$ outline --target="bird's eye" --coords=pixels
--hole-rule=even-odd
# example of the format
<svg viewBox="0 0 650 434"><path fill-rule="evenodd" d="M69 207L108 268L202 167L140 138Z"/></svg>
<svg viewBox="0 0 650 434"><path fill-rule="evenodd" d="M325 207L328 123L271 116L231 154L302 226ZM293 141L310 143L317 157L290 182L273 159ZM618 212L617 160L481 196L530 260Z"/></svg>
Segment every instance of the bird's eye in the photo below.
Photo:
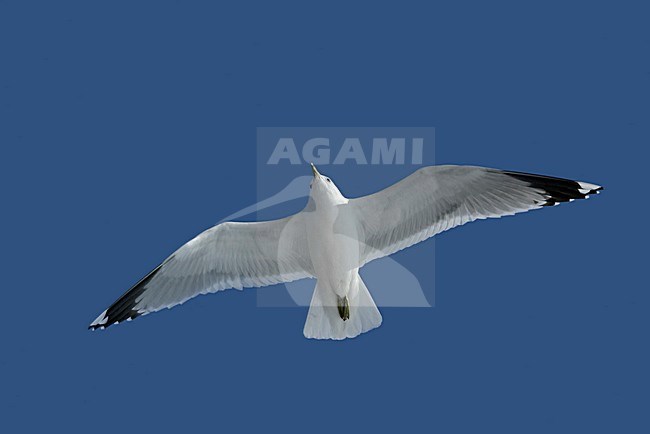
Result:
<svg viewBox="0 0 650 434"><path fill-rule="evenodd" d="M327 181L327 182L331 182L331 179L327 178L326 177Z"/></svg>

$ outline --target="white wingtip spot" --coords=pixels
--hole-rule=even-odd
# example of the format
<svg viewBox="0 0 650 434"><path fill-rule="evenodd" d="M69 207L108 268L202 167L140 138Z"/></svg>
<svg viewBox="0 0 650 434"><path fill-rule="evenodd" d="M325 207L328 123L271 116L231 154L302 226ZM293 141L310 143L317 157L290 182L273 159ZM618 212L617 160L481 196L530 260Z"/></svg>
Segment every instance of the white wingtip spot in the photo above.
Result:
<svg viewBox="0 0 650 434"><path fill-rule="evenodd" d="M601 189L602 188L601 186L585 182L578 182L578 183L580 186L581 187L580 192L584 194L584 193L589 191ZM585 192L581 191L583 190L587 190Z"/></svg>
<svg viewBox="0 0 650 434"><path fill-rule="evenodd" d="M100 314L91 324L91 326L97 326L102 325L107 323L108 318L106 317L107 311L106 309L105 311Z"/></svg>

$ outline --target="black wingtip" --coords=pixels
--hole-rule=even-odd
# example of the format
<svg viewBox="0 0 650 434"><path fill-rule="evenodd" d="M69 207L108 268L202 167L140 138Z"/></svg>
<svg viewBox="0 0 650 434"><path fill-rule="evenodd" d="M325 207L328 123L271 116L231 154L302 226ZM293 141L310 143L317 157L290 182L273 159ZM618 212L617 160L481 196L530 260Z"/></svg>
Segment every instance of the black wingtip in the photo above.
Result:
<svg viewBox="0 0 650 434"><path fill-rule="evenodd" d="M138 298L143 294L149 281L159 272L161 268L167 261L154 269L126 292L95 320L88 327L89 330L103 329L115 324L125 321L129 321L134 319L141 315L138 311L134 309Z"/></svg>
<svg viewBox="0 0 650 434"><path fill-rule="evenodd" d="M553 206L563 202L566 202L578 199L585 199L593 194L597 194L604 189L598 185L566 179L526 173L507 171L501 172L510 176L527 183L533 188L544 191L546 198L545 202L540 203L541 206Z"/></svg>

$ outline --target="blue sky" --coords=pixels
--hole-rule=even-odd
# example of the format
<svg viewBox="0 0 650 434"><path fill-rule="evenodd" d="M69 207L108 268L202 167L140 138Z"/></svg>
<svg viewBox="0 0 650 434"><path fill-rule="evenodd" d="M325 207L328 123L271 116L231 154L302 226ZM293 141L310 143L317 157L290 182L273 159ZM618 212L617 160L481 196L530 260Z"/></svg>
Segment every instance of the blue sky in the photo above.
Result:
<svg viewBox="0 0 650 434"><path fill-rule="evenodd" d="M650 74L648 8L641 2L599 3L548 2L525 6L517 2L350 4L171 2L4 2L0 2L0 178L3 195L0 425L6 433L61 428L74 432L216 430L281 428L287 431L426 429L442 432L647 432L648 382L647 202L645 192L650 124ZM258 308L256 291L227 291L99 333L85 330L90 321L127 288L193 235L257 200L257 127L372 127L419 126L435 128L437 164L471 164L573 178L605 185L605 192L594 199L510 218L467 225L398 254L397 261L418 268L435 264L435 308L385 308L382 327L357 339L338 343L308 341L301 336L307 308ZM354 174L338 169L337 181L356 194L371 193L353 182ZM384 187L386 180L379 179L367 189ZM433 283L423 289L433 296Z"/></svg>

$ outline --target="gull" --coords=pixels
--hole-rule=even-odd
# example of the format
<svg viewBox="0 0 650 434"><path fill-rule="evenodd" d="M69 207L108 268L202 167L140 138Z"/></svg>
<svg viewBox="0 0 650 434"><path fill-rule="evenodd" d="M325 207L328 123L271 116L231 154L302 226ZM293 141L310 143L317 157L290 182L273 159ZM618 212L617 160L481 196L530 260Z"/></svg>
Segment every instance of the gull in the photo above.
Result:
<svg viewBox="0 0 650 434"><path fill-rule="evenodd" d="M312 178L307 205L301 212L278 220L255 222L223 222L203 232L182 246L125 293L89 325L90 330L101 329L154 312L179 305L196 296L232 288L259 287L288 282L304 278L316 278L316 283L303 331L306 338L341 340L354 337L381 326L382 317L371 295L359 274L359 269L372 260L390 255L449 229L480 219L495 218L587 198L603 189L600 185L540 175L471 166L444 165L424 167L384 190L360 198L346 198L330 178L320 173L312 163Z"/></svg>

